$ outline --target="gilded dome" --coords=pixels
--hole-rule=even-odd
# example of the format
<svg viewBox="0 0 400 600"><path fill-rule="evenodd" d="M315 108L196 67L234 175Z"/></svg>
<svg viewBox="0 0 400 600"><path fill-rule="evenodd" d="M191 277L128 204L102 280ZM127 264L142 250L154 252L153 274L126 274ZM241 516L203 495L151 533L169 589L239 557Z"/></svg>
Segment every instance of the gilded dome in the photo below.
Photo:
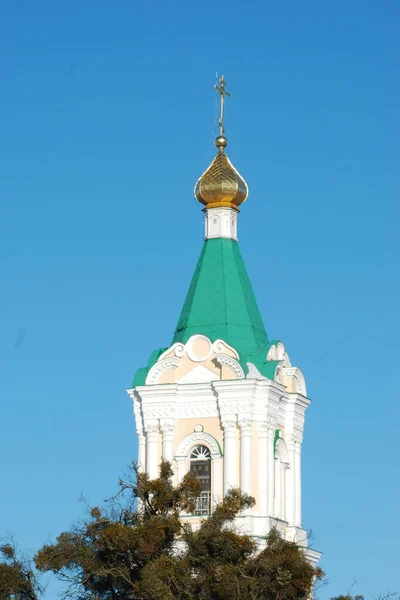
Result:
<svg viewBox="0 0 400 600"><path fill-rule="evenodd" d="M248 188L245 181L231 163L224 150L227 144L226 138L221 135L216 140L216 144L218 148L218 152L212 163L199 179L196 184L194 192L196 199L208 208L221 207L227 207L236 208L246 200L248 195Z"/></svg>

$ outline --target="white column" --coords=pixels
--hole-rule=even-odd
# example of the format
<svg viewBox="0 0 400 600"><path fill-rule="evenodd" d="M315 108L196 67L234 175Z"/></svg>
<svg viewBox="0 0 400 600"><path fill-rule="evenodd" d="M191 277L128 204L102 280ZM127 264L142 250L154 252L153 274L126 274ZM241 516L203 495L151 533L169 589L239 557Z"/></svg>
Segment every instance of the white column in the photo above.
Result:
<svg viewBox="0 0 400 600"><path fill-rule="evenodd" d="M258 486L258 496L256 508L258 511L259 516L265 516L269 515L268 506L269 471L268 466L269 451L268 442L268 426L266 422L258 422L258 466L257 470Z"/></svg>
<svg viewBox="0 0 400 600"><path fill-rule="evenodd" d="M281 463L281 479L282 477L281 486L281 492L282 496L281 507L281 518L287 522L287 480L289 469L289 463Z"/></svg>
<svg viewBox="0 0 400 600"><path fill-rule="evenodd" d="M287 445L289 456L289 465L285 472L286 480L286 501L285 499L286 507L286 519L290 525L294 525L295 521L295 458L294 441L288 441Z"/></svg>
<svg viewBox="0 0 400 600"><path fill-rule="evenodd" d="M302 509L301 502L301 441L300 439L296 441L295 448L295 485L295 525L301 527L301 513Z"/></svg>
<svg viewBox="0 0 400 600"><path fill-rule="evenodd" d="M268 430L268 494L268 515L273 517L274 511L274 506L275 484L275 472L274 445L275 428L269 425Z"/></svg>
<svg viewBox="0 0 400 600"><path fill-rule="evenodd" d="M211 454L212 461L211 465L212 469L212 506L218 503L222 500L222 463L220 454Z"/></svg>
<svg viewBox="0 0 400 600"><path fill-rule="evenodd" d="M159 464L161 459L159 449L159 427L158 422L153 422L151 423L145 423L146 439L146 471L150 478L151 479L156 479L159 475Z"/></svg>
<svg viewBox="0 0 400 600"><path fill-rule="evenodd" d="M168 421L161 424L162 436L162 456L163 460L170 462L172 466L173 456L174 434L175 430L174 423Z"/></svg>
<svg viewBox="0 0 400 600"><path fill-rule="evenodd" d="M143 472L145 471L146 465L146 439L144 434L142 433L138 433L138 454L137 461L138 471L142 473Z"/></svg>
<svg viewBox="0 0 400 600"><path fill-rule="evenodd" d="M180 457L175 457L175 460L177 464L177 483L179 484L182 480L186 473L186 464L187 458L184 456L178 456Z"/></svg>
<svg viewBox="0 0 400 600"><path fill-rule="evenodd" d="M138 448L137 467L139 473L144 473L146 468L146 439L144 433L141 431L137 431L138 439ZM141 499L137 497L137 509L140 513L143 507L143 503Z"/></svg>
<svg viewBox="0 0 400 600"><path fill-rule="evenodd" d="M282 486L281 477L282 471L282 467L281 462L279 458L275 458L275 508L274 513L275 517L281 519L282 517L282 494L281 496L282 489L281 484Z"/></svg>
<svg viewBox="0 0 400 600"><path fill-rule="evenodd" d="M222 423L224 431L224 436L223 440L224 446L224 457L223 480L223 493L226 494L229 489L238 485L237 476L238 465L237 462L237 423L233 420L229 420Z"/></svg>
<svg viewBox="0 0 400 600"><path fill-rule="evenodd" d="M240 487L243 492L251 496L251 480L252 472L251 468L252 448L252 421L247 419L239 422L240 430Z"/></svg>

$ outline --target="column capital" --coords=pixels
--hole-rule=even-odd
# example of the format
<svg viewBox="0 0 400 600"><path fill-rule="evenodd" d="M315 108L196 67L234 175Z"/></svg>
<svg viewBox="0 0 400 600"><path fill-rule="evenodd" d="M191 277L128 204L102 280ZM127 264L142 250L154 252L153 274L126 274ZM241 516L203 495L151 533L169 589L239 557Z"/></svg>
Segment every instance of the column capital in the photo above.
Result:
<svg viewBox="0 0 400 600"><path fill-rule="evenodd" d="M257 424L259 435L259 437L270 437L268 438L274 437L275 433L276 426L272 424L268 421L258 421Z"/></svg>
<svg viewBox="0 0 400 600"><path fill-rule="evenodd" d="M184 463L187 459L187 457L185 456L175 456L174 459L177 463Z"/></svg>
<svg viewBox="0 0 400 600"><path fill-rule="evenodd" d="M161 420L160 424L160 428L164 435L173 435L175 431L175 422L171 420Z"/></svg>
<svg viewBox="0 0 400 600"><path fill-rule="evenodd" d="M237 422L235 418L233 416L232 418L224 419L221 424L224 431L232 431L237 429Z"/></svg>
<svg viewBox="0 0 400 600"><path fill-rule="evenodd" d="M301 432L295 431L292 435L292 439L295 446L295 451L300 452L301 452L301 447L303 440L303 436Z"/></svg>
<svg viewBox="0 0 400 600"><path fill-rule="evenodd" d="M252 433L252 420L250 419L242 419L238 421L238 423L240 430L242 436L247 435L251 435Z"/></svg>
<svg viewBox="0 0 400 600"><path fill-rule="evenodd" d="M148 435L153 435L159 433L159 429L160 429L158 420L154 420L148 421L144 420L144 430L147 436Z"/></svg>

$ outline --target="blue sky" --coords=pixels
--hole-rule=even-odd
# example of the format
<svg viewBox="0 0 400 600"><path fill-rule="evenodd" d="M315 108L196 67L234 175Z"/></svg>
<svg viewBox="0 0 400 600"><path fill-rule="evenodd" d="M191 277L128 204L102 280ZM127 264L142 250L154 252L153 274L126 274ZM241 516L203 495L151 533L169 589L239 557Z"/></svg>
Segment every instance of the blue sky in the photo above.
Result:
<svg viewBox="0 0 400 600"><path fill-rule="evenodd" d="M303 369L313 403L307 415L303 460L304 525L314 531L315 547L325 552L321 563L331 581L320 593L322 600L349 590L367 595L400 588L398 571L399 507L399 255L400 48L399 37L400 6L396 0L214 2L135 0L70 2L0 0L1 155L0 172L1 321L0 325L2 493L0 497L0 531L15 531L21 546L33 549L57 535L82 513L81 492L95 505L113 492L118 477L137 452L132 408L125 390L152 350L169 344L202 243L202 213L191 195L195 181L214 156L216 111L213 87L216 72L225 74L230 92L226 121L230 158L249 183L250 196L240 215L239 230L241 248L270 338L283 340L294 363Z"/></svg>

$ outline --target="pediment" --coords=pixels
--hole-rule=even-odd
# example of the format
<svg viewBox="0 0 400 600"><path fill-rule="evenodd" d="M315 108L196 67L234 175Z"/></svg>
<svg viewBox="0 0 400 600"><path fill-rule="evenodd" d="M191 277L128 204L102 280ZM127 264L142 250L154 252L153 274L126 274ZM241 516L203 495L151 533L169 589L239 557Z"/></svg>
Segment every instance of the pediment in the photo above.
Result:
<svg viewBox="0 0 400 600"><path fill-rule="evenodd" d="M205 383L218 380L221 378L216 373L206 367L202 365L198 365L187 373L180 379L176 382L184 384L195 383Z"/></svg>

